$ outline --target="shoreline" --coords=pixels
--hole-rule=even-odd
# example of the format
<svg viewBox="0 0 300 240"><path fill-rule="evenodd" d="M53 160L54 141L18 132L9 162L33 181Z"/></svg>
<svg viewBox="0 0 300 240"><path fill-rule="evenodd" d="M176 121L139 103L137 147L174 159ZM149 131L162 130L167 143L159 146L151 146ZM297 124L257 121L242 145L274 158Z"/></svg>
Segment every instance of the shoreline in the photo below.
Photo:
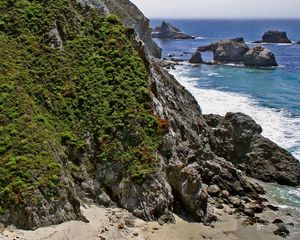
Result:
<svg viewBox="0 0 300 240"><path fill-rule="evenodd" d="M196 239L235 240L242 239L247 240L266 239L275 240L283 238L273 235L273 229L277 229L275 225L269 224L264 228L259 224L255 224L251 226L245 226L243 223L247 217L239 217L233 214L233 209L226 205L224 209L219 209L213 208L213 212L217 216L219 220L210 226L206 226L202 223L190 222L175 214L176 224L167 224L161 225L157 222L146 222L133 216L124 209L116 208L103 208L92 205L83 210L85 216L91 222L87 223L76 221L70 221L57 225L39 228L33 231L29 231L21 230L11 227L6 228L0 235L1 240L15 239L24 240L65 240L69 239L84 240L90 239L111 240L125 240L129 239L140 240L178 240L185 239L189 240ZM297 239L288 237L287 239Z"/></svg>
<svg viewBox="0 0 300 240"><path fill-rule="evenodd" d="M258 99L252 97L249 93L245 93L211 88L202 88L197 85L197 81L201 81L202 77L188 76L193 71L194 66L186 62L182 64L175 66L176 68L167 71L175 77L177 81L191 93L197 101L202 110L203 114L217 114L223 116L228 112L242 112L250 116L264 129L262 135L284 148L289 150L296 159L300 161L300 150L298 140L300 136L299 134L298 127L300 120L299 116L290 118L284 111L280 111L270 107L262 106ZM215 69L205 64L204 75L209 78L213 77L224 78L224 76ZM226 67L226 65L220 67Z"/></svg>

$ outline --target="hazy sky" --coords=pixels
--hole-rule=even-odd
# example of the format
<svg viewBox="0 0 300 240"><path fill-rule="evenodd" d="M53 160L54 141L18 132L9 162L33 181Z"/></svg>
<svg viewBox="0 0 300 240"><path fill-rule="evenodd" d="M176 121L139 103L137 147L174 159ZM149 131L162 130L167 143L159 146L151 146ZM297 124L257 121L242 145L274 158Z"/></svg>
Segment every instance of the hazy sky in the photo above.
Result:
<svg viewBox="0 0 300 240"><path fill-rule="evenodd" d="M300 18L300 0L130 0L134 3L141 9L148 18Z"/></svg>

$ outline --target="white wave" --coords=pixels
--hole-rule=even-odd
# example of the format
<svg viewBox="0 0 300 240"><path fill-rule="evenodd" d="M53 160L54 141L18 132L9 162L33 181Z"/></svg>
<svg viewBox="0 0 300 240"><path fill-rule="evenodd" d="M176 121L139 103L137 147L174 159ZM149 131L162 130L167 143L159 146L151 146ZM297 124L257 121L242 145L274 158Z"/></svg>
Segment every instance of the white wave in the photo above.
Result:
<svg viewBox="0 0 300 240"><path fill-rule="evenodd" d="M296 188L298 189L289 190L291 191L287 192L291 195L295 196L295 197L299 198L300 201L300 188Z"/></svg>
<svg viewBox="0 0 300 240"><path fill-rule="evenodd" d="M292 118L288 117L281 111L276 111L272 109L260 106L254 99L249 96L240 94L209 89L202 89L197 86L197 82L201 79L197 78L192 78L186 77L189 70L186 67L182 66L171 72L182 85L188 89L196 99L201 107L203 113L206 114L214 113L215 114L224 115L228 112L242 112L252 117L256 122L262 126L263 130L263 135L283 147L290 150L295 157L300 161L300 133L299 129L300 123L300 118Z"/></svg>
<svg viewBox="0 0 300 240"><path fill-rule="evenodd" d="M291 43L280 43L276 45L280 46L289 46L293 44Z"/></svg>
<svg viewBox="0 0 300 240"><path fill-rule="evenodd" d="M208 39L205 37L198 36L196 37L194 38L196 39Z"/></svg>
<svg viewBox="0 0 300 240"><path fill-rule="evenodd" d="M213 72L212 73L208 73L208 77L223 77L223 76L217 73Z"/></svg>
<svg viewBox="0 0 300 240"><path fill-rule="evenodd" d="M272 43L266 42L262 42L260 43L254 43L252 44L261 45L270 45L285 46L289 46L294 44L292 43Z"/></svg>

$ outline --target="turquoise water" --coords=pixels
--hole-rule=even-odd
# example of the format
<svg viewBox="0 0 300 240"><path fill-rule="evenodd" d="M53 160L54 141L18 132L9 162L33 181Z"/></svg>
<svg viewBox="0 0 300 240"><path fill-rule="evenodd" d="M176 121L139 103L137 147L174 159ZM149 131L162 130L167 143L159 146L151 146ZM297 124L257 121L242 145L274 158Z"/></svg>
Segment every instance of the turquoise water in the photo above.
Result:
<svg viewBox="0 0 300 240"><path fill-rule="evenodd" d="M216 66L203 65L193 66L185 62L171 71L182 85L186 87L195 97L201 106L203 113L214 113L223 115L227 112L243 112L249 115L263 127L263 135L290 151L300 161L300 45L294 44L266 44L265 46L275 53L279 66L275 69L269 70L255 69L232 65ZM197 47L219 40L237 37L243 37L250 47L253 46L252 41L259 40L264 32L268 30L285 30L292 41L300 41L300 20L168 20L173 24L189 34L198 37L193 40L155 40L162 47L164 56L171 54L175 55L175 59L188 60ZM300 206L300 188L275 188L280 199L279 204L284 204ZM211 53L204 53L203 59L208 60L212 58ZM159 25L161 20L151 20L153 26Z"/></svg>

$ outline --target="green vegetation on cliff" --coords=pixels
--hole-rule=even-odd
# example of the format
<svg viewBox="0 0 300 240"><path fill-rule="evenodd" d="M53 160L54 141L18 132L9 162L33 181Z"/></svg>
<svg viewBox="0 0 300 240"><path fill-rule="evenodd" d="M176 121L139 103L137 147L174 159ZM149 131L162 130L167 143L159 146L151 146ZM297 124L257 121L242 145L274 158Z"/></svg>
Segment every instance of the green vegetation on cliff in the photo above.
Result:
<svg viewBox="0 0 300 240"><path fill-rule="evenodd" d="M147 71L140 56L133 46L134 36L113 16L104 17L96 10L83 8L71 0L1 0L0 5L0 213L10 209L37 204L36 190L42 193L43 197L52 201L59 199L59 190L65 188L64 177L72 171L79 172L82 157L90 148L89 163L89 172L92 177L94 167L100 162L104 164L123 163L125 176L132 180L139 180L154 172L157 162L155 157L164 123L154 117L147 82ZM50 33L54 28L56 36ZM50 45L59 45L60 49Z"/></svg>

